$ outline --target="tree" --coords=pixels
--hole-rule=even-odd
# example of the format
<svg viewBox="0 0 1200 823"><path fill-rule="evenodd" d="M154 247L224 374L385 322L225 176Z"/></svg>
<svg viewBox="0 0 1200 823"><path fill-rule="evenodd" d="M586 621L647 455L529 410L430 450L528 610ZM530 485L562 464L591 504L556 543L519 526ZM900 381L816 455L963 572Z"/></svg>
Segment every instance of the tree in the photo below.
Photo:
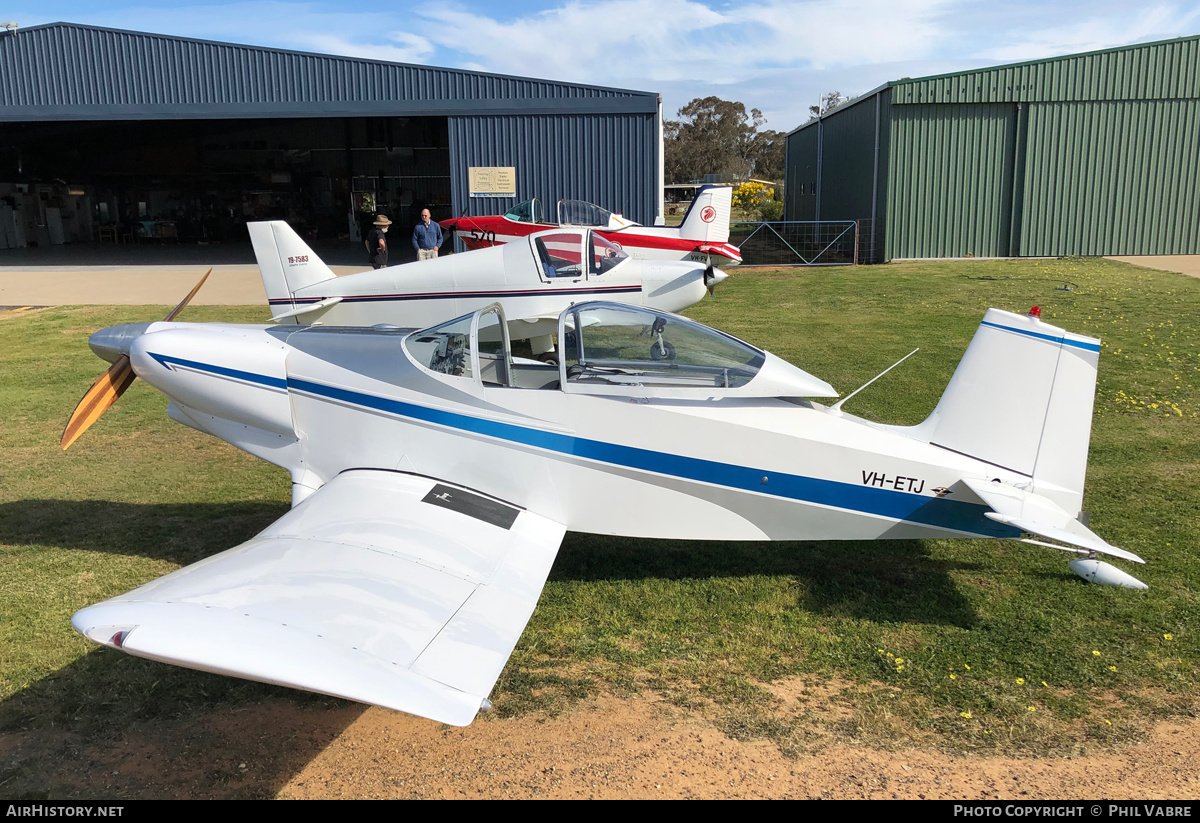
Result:
<svg viewBox="0 0 1200 823"><path fill-rule="evenodd" d="M813 117L822 116L830 110L849 99L842 96L837 90L828 93L820 98L820 106L809 106L810 113Z"/></svg>
<svg viewBox="0 0 1200 823"><path fill-rule="evenodd" d="M668 182L694 182L709 174L725 175L737 179L760 175L760 166L765 164L773 168L776 164L775 155L779 155L777 165L781 173L783 140L778 132L757 131L766 121L759 109L751 109L748 115L743 104L711 96L695 99L677 111L678 120L664 122L664 173Z"/></svg>
<svg viewBox="0 0 1200 823"><path fill-rule="evenodd" d="M749 176L759 179L782 183L785 176L785 161L786 133L772 130L764 130L756 133L751 142L748 157L752 168Z"/></svg>

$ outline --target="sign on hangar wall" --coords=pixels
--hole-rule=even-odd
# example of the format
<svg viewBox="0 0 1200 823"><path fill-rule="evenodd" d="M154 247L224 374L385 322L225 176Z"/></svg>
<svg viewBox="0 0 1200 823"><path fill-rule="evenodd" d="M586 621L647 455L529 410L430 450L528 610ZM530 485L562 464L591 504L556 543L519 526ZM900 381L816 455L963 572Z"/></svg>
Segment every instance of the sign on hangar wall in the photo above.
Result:
<svg viewBox="0 0 1200 823"><path fill-rule="evenodd" d="M469 167L469 194L470 198L485 197L499 197L516 198L516 182L515 167Z"/></svg>

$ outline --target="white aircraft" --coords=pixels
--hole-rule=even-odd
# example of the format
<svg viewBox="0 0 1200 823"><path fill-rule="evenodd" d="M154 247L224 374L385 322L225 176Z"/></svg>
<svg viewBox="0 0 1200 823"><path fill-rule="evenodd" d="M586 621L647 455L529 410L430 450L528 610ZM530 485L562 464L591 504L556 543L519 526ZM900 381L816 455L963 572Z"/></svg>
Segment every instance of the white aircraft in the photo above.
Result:
<svg viewBox="0 0 1200 823"><path fill-rule="evenodd" d="M722 270L696 262L632 259L617 245L586 228L564 228L540 232L505 245L337 277L283 220L247 224L275 323L369 326L384 323L417 329L498 302L504 307L513 339L530 339L535 356L551 352L559 313L572 303L604 298L676 313L696 303L728 276Z"/></svg>
<svg viewBox="0 0 1200 823"><path fill-rule="evenodd" d="M1144 589L1145 585L1096 556L1143 560L1109 544L1079 522L1100 342L1026 316L990 309L932 415L914 428L876 424L811 400L838 395L828 383L748 343L670 313L615 303L587 302L566 308L558 319L563 358L556 366L512 357L503 308L497 303L425 330L179 323L171 320L102 329L89 340L95 353L114 364L86 394L63 435L64 449L119 396L136 374L167 395L171 419L223 439L290 472L293 509L250 541L75 614L72 625L93 641L150 659L377 704L456 725L467 725L482 708L531 615L566 530L646 538L741 540L976 538L1017 539L1078 554L1071 567L1090 580Z"/></svg>

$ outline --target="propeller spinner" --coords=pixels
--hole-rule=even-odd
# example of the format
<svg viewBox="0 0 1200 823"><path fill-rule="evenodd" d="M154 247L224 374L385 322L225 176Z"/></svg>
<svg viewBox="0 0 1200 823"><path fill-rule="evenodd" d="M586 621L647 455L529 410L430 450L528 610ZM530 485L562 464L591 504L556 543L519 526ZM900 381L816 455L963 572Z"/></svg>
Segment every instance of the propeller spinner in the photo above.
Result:
<svg viewBox="0 0 1200 823"><path fill-rule="evenodd" d="M725 280L729 276L725 272L715 269L710 260L704 272L703 281L707 289L709 296L713 297L715 286Z"/></svg>
<svg viewBox="0 0 1200 823"><path fill-rule="evenodd" d="M65 450L112 406L137 378L127 354L122 353L113 363L93 384L85 394L70 417L60 441L61 448ZM211 267L184 299L164 318L164 322L172 321L193 298L211 273Z"/></svg>

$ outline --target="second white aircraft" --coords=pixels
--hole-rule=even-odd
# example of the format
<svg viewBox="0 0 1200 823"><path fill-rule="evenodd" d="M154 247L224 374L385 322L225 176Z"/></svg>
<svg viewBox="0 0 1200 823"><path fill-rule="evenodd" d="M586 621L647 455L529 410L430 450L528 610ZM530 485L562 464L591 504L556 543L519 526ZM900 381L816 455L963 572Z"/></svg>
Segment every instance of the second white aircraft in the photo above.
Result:
<svg viewBox="0 0 1200 823"><path fill-rule="evenodd" d="M337 277L284 221L247 223L275 322L311 325L368 326L387 324L416 329L496 303L503 305L512 339L531 339L533 354L551 353L559 314L573 303L604 299L675 313L696 303L728 276L724 272L699 262L635 259L591 229L565 227L537 233L504 245Z"/></svg>

